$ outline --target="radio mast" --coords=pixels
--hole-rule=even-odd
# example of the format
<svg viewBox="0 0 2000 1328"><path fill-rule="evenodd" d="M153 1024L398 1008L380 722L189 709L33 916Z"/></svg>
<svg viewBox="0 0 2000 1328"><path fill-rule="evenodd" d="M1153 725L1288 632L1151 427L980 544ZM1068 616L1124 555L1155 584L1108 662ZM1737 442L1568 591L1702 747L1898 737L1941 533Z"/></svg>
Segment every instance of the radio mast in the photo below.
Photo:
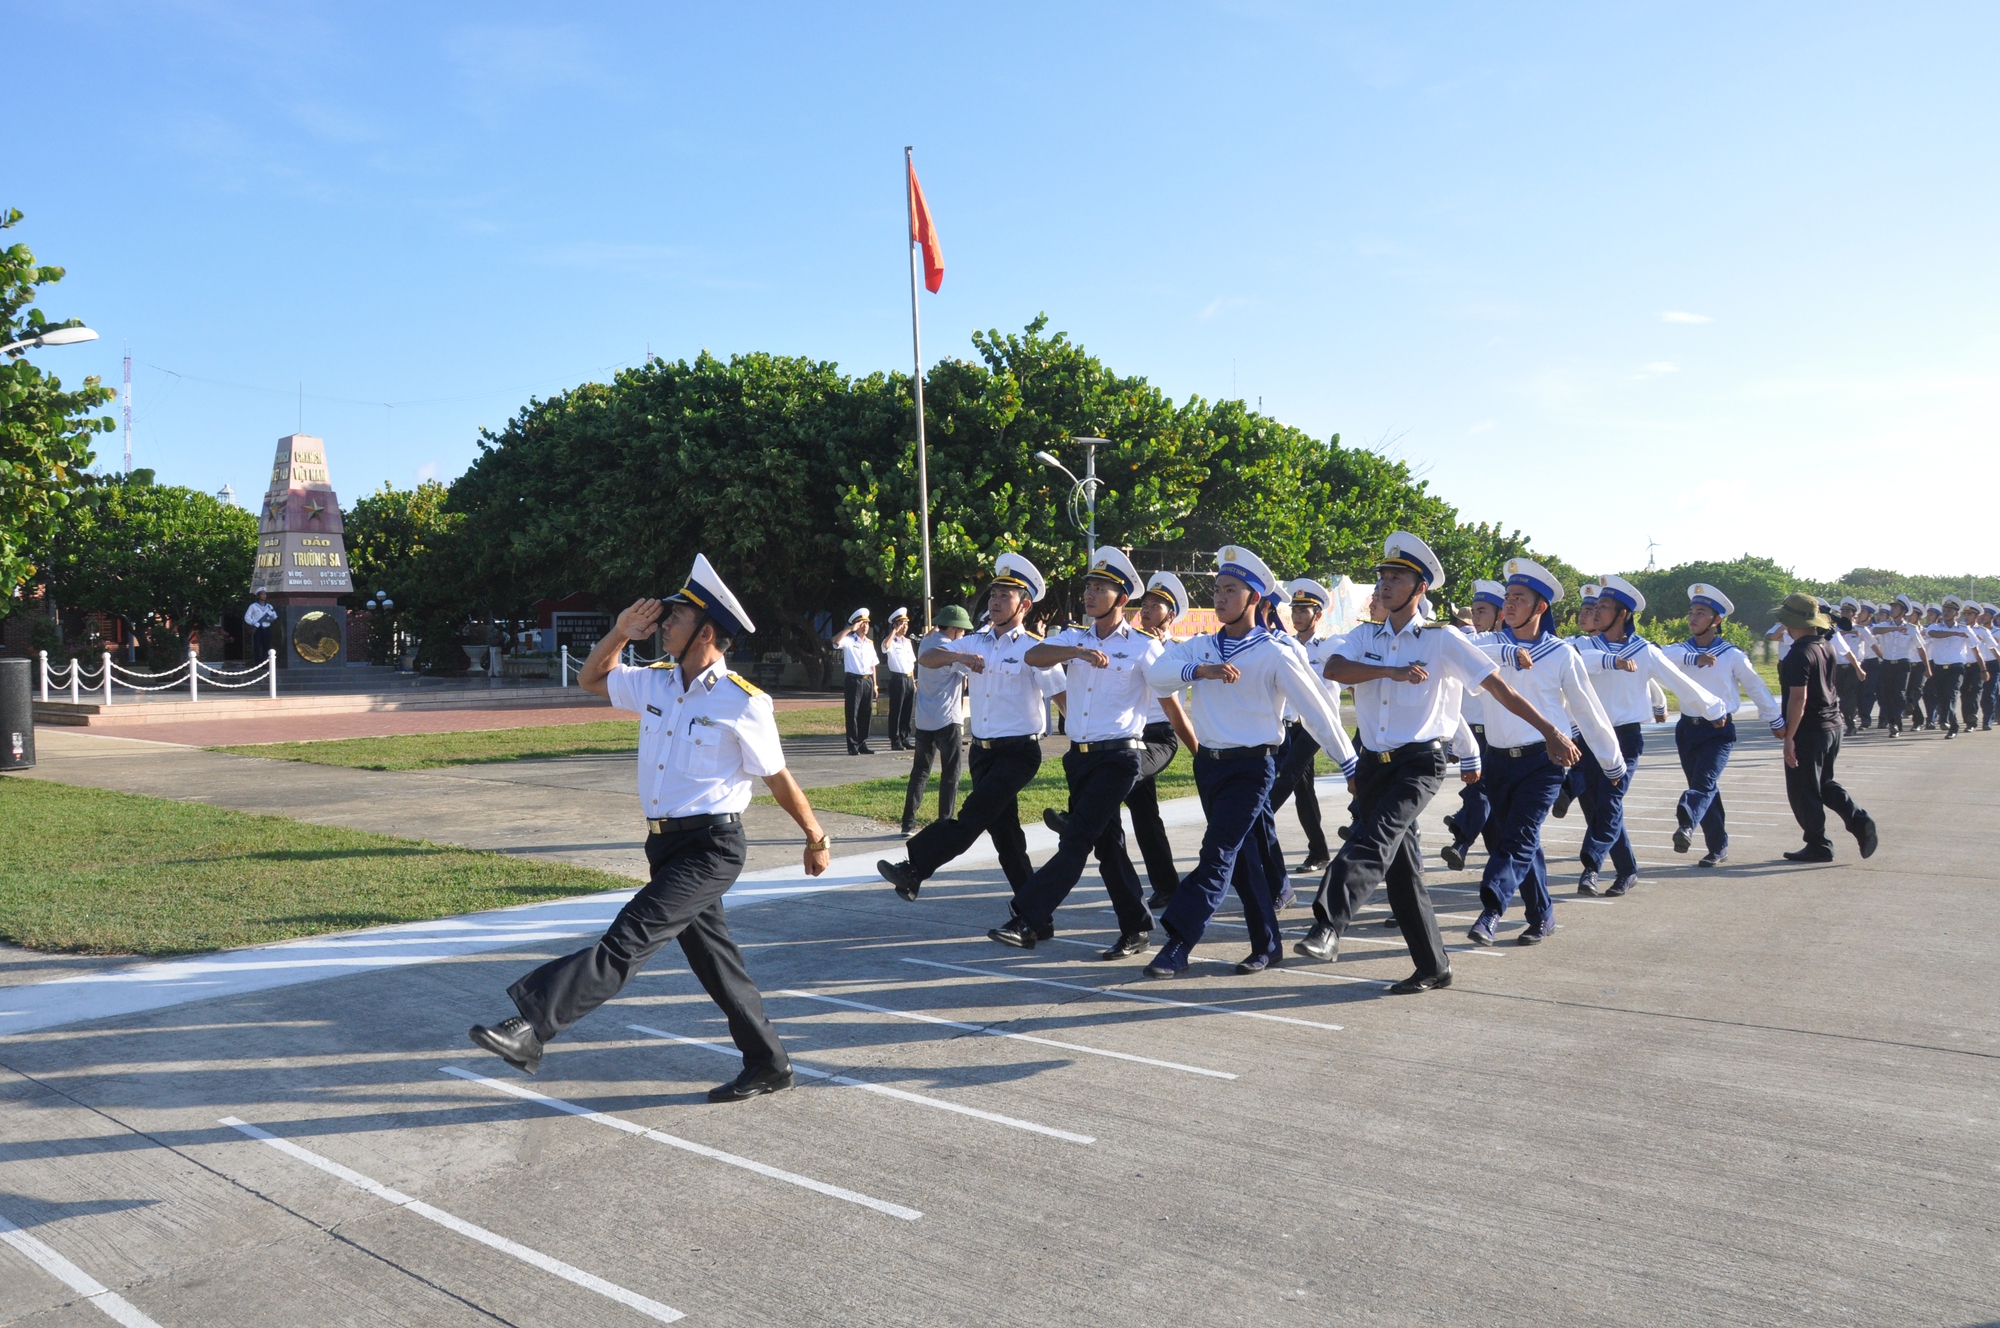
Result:
<svg viewBox="0 0 2000 1328"><path fill-rule="evenodd" d="M124 431L124 473L129 476L133 469L132 442L132 361L128 347L123 362L123 400L122 404Z"/></svg>

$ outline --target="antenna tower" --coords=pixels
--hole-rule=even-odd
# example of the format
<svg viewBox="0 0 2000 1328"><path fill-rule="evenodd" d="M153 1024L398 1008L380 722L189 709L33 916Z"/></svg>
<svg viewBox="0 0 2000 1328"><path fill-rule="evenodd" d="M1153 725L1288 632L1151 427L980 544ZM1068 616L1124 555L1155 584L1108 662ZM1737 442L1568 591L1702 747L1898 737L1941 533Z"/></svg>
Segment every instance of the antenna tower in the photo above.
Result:
<svg viewBox="0 0 2000 1328"><path fill-rule="evenodd" d="M1649 572L1658 570L1655 557L1654 550L1658 547L1657 543L1649 536L1647 547L1648 551L1648 562L1646 568Z"/></svg>
<svg viewBox="0 0 2000 1328"><path fill-rule="evenodd" d="M123 381L122 406L124 431L124 473L129 476L133 469L132 442L132 362L128 344L123 361Z"/></svg>

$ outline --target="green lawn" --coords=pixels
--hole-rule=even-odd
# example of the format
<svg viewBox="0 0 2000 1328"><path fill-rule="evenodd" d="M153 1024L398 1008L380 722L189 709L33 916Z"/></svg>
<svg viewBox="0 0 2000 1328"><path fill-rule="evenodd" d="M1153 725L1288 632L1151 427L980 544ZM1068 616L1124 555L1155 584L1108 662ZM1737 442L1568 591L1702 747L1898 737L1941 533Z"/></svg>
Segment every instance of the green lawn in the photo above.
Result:
<svg viewBox="0 0 2000 1328"><path fill-rule="evenodd" d="M636 751L637 720L620 718L575 724L271 744L226 746L211 749L234 754L376 770L412 770L525 759ZM776 717L781 736L843 733L845 723L839 706L779 711Z"/></svg>
<svg viewBox="0 0 2000 1328"><path fill-rule="evenodd" d="M396 922L425 920L551 898L631 888L632 880L596 871L185 803L8 776L0 778L0 940L39 950L70 953L168 955L199 952Z"/></svg>

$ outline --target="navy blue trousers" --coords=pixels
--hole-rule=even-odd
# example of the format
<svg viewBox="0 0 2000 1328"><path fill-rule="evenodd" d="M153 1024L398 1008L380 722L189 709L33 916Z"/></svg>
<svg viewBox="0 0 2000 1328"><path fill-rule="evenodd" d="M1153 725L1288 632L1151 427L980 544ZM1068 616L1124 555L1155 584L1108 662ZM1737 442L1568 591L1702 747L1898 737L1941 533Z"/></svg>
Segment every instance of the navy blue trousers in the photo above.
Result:
<svg viewBox="0 0 2000 1328"><path fill-rule="evenodd" d="M1069 789L1067 828L1054 854L1014 894L1014 910L1019 917L1037 927L1052 925L1055 911L1078 882L1089 855L1095 850L1101 877L1116 911L1121 932L1151 932L1154 920L1146 906L1137 874L1127 852L1119 808L1138 780L1143 749L1083 753L1072 750L1064 754L1063 765Z"/></svg>
<svg viewBox="0 0 2000 1328"><path fill-rule="evenodd" d="M1585 791L1581 800L1589 819L1580 852L1580 861L1587 870L1597 871L1608 854L1619 877L1636 874L1637 866L1630 838L1624 823L1623 802L1636 772L1636 761L1643 751L1642 728L1638 722L1614 727L1626 765L1626 773L1619 781L1610 781L1588 745L1578 744L1583 757L1579 763L1585 770Z"/></svg>
<svg viewBox="0 0 2000 1328"><path fill-rule="evenodd" d="M1480 886L1485 911L1502 916L1517 892L1521 896L1528 923L1533 926L1547 919L1552 910L1544 851L1539 838L1540 830L1564 784L1566 771L1549 757L1545 745L1537 743L1512 756L1500 749L1490 747L1481 782L1487 785L1493 811L1493 826L1489 840L1489 855Z"/></svg>
<svg viewBox="0 0 2000 1328"><path fill-rule="evenodd" d="M1191 945L1199 942L1228 890L1233 886L1243 906L1253 954L1277 955L1282 944L1266 867L1260 817L1269 822L1268 797L1277 771L1273 756L1227 760L1215 758L1205 749L1196 753L1193 764L1197 788L1207 822L1197 866L1184 878L1160 920L1170 935Z"/></svg>
<svg viewBox="0 0 2000 1328"><path fill-rule="evenodd" d="M1300 723L1287 725L1287 735L1277 757L1278 771L1270 799L1273 816L1290 800L1294 800L1298 818L1308 842L1308 859L1319 860L1329 857L1315 782L1314 765L1320 747Z"/></svg>
<svg viewBox="0 0 2000 1328"><path fill-rule="evenodd" d="M1725 811L1719 792L1719 780L1728 763L1737 736L1733 717L1720 728L1695 716L1682 715L1675 729L1676 747L1688 786L1677 802L1676 815L1681 828L1701 827L1706 848L1711 852L1719 852L1728 846Z"/></svg>
<svg viewBox="0 0 2000 1328"><path fill-rule="evenodd" d="M1990 727L1994 716L1996 704L2000 704L2000 665L1990 669L1981 694L1982 712L1982 727Z"/></svg>
<svg viewBox="0 0 2000 1328"><path fill-rule="evenodd" d="M1460 794L1460 809L1453 818L1457 831L1454 842L1461 851L1470 846L1474 839L1479 837L1487 824L1491 808L1483 777L1480 781L1462 784ZM1483 725L1472 727L1483 765L1487 748Z"/></svg>

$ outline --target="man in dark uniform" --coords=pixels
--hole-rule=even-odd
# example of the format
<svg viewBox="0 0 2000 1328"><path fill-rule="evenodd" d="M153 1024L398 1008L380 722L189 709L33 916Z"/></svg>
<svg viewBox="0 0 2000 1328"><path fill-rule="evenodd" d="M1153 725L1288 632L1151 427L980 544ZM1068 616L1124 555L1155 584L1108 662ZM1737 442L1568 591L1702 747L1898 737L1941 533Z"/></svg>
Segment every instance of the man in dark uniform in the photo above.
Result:
<svg viewBox="0 0 2000 1328"><path fill-rule="evenodd" d="M624 610L584 663L578 680L584 689L640 714L639 792L649 832L645 848L651 876L595 944L533 970L507 990L519 1014L469 1030L473 1042L530 1074L536 1073L546 1044L617 993L670 940L678 939L692 971L723 1013L745 1064L739 1076L709 1092L710 1102L737 1101L793 1086L789 1057L764 1013L760 995L728 930L721 898L743 869L748 849L741 816L751 797L750 776L761 776L774 798L808 835L803 870L821 875L830 863L830 842L784 762L769 696L726 668L725 653L733 639L755 631L751 621L703 555L698 556L684 588L665 602L643 598ZM625 643L650 637L658 627L673 663L637 669L617 663Z"/></svg>
<svg viewBox="0 0 2000 1328"><path fill-rule="evenodd" d="M1829 640L1834 622L1812 595L1792 594L1781 605L1777 617L1794 644L1779 665L1779 680L1784 694L1785 720L1783 732L1786 790L1791 807L1805 837L1803 848L1783 854L1789 862L1822 863L1834 860L1831 842L1825 832L1825 811L1833 810L1858 842L1861 858L1871 857L1877 846L1877 828L1868 813L1858 807L1834 777L1843 726L1834 650Z"/></svg>

